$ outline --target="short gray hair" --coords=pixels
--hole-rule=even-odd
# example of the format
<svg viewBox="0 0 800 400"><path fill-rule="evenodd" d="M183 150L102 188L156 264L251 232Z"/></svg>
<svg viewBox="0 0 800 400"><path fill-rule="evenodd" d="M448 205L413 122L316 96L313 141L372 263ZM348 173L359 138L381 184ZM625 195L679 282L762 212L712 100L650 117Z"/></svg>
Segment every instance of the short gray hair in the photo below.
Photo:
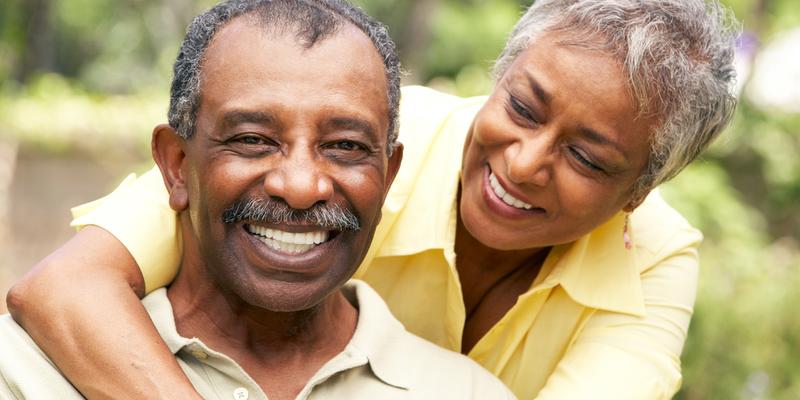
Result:
<svg viewBox="0 0 800 400"><path fill-rule="evenodd" d="M385 26L370 17L360 9L345 0L227 0L220 3L195 18L188 28L175 63L168 116L169 124L183 139L190 139L194 133L197 114L201 98L201 70L206 50L218 30L234 18L246 15L253 17L253 21L270 32L292 32L301 45L309 48L337 33L343 24L352 24L368 36L383 60L387 85L387 98L389 123L387 147L387 154L391 154L396 144L398 132L398 120L400 97L400 64L395 45L391 39Z"/></svg>
<svg viewBox="0 0 800 400"><path fill-rule="evenodd" d="M733 62L738 25L730 12L714 0L537 0L523 16L514 29L494 68L495 79L500 79L518 56L540 34L546 32L566 32L570 37L564 44L590 47L599 44L599 49L606 51L621 62L630 82L630 90L639 107L640 115L648 114L657 118L648 163L633 188L634 195L639 196L676 175L700 154L724 128L731 119L737 101L731 92L735 77Z"/></svg>

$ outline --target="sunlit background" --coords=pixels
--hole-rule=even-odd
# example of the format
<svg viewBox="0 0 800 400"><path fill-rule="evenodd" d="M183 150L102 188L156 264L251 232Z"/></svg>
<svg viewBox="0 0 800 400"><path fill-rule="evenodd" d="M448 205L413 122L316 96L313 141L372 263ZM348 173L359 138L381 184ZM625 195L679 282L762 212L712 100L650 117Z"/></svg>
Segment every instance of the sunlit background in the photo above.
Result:
<svg viewBox="0 0 800 400"><path fill-rule="evenodd" d="M800 0L727 0L744 25L738 58L740 105L732 126L704 157L662 189L670 202L707 235L702 251L702 277L695 314L684 356L684 386L679 399L800 399L800 314L795 308L800 302ZM70 236L68 207L104 195L130 171L142 172L151 165L148 145L152 126L165 120L171 65L189 18L214 1L170 0L3 0L0 4L0 295L4 294L11 282ZM517 17L530 0L364 0L357 3L389 25L403 57L408 83L424 84L462 95L486 94L492 87L487 71Z"/></svg>

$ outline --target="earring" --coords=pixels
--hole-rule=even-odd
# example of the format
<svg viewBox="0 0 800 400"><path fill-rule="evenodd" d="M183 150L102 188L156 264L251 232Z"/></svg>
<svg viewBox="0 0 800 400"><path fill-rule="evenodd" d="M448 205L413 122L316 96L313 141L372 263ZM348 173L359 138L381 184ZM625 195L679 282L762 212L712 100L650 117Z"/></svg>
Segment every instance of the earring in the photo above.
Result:
<svg viewBox="0 0 800 400"><path fill-rule="evenodd" d="M626 249L629 250L632 248L632 243L629 231L630 217L630 213L625 213L625 219L623 232L623 236L624 244Z"/></svg>

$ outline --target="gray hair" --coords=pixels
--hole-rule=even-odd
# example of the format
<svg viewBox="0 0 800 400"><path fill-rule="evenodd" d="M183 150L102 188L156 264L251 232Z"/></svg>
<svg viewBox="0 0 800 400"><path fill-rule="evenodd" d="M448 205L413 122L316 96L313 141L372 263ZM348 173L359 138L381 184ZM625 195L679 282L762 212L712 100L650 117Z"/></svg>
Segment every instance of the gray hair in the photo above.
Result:
<svg viewBox="0 0 800 400"><path fill-rule="evenodd" d="M300 44L309 48L337 33L343 24L350 23L369 37L383 60L387 85L387 97L389 124L386 153L391 154L396 145L398 130L398 118L400 98L400 64L395 45L391 39L385 26L370 17L360 9L345 0L227 0L220 3L196 17L188 28L175 63L168 116L169 124L183 139L190 139L194 134L196 118L201 99L201 70L206 50L218 30L234 18L247 15L267 31L277 33L292 32Z"/></svg>
<svg viewBox="0 0 800 400"><path fill-rule="evenodd" d="M566 32L571 37L565 44L587 47L597 46L620 61L629 80L631 93L638 104L640 115L649 114L657 118L648 163L633 188L633 196L641 196L654 187L672 178L697 157L724 128L731 119L736 102L731 90L736 76L733 63L738 25L730 12L714 0L538 0L524 15L514 29L494 68L495 79L500 79L518 56L540 34L546 32Z"/></svg>

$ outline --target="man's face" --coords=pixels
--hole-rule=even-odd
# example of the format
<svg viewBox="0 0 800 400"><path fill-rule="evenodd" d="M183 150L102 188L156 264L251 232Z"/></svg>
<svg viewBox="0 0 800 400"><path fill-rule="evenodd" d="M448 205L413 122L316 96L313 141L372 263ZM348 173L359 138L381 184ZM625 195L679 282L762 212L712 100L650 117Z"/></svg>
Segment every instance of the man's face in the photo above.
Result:
<svg viewBox="0 0 800 400"><path fill-rule="evenodd" d="M390 159L386 155L388 120L387 85L381 58L368 37L352 26L345 26L335 35L306 49L290 34L268 34L245 17L233 20L218 32L206 52L202 73L202 96L194 137L183 144L186 157L180 165L188 196L188 215L193 238L186 234L185 261L198 255L222 290L235 294L249 304L274 311L299 311L315 306L350 278L365 254L379 219L382 202L399 164L400 152ZM284 208L270 213L279 217L288 210L322 209L322 218L261 219L258 211L249 214L243 204L249 202L259 204L271 202ZM327 224L325 220L345 213L354 216L361 228L353 230Z"/></svg>

